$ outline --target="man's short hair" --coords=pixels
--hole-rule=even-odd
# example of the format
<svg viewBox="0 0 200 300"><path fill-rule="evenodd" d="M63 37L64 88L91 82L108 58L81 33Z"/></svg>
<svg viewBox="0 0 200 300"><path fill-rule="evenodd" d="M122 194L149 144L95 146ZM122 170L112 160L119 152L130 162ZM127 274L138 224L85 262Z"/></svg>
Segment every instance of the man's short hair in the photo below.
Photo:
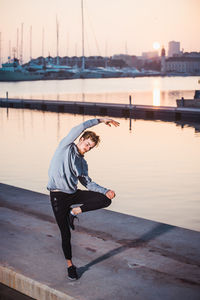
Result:
<svg viewBox="0 0 200 300"><path fill-rule="evenodd" d="M100 142L100 138L95 132L91 131L85 131L81 137L82 138L85 140L85 139L89 139L90 138L95 144L95 146L98 146Z"/></svg>

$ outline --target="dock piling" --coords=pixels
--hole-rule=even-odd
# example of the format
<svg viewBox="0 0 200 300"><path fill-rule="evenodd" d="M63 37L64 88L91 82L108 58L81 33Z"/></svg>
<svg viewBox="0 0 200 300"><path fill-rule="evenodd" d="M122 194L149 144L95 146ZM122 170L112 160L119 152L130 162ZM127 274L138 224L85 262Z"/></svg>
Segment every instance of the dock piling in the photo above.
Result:
<svg viewBox="0 0 200 300"><path fill-rule="evenodd" d="M181 106L184 107L184 97L182 97L181 100Z"/></svg>
<svg viewBox="0 0 200 300"><path fill-rule="evenodd" d="M130 94L129 96L129 101L130 109L132 106L132 98Z"/></svg>

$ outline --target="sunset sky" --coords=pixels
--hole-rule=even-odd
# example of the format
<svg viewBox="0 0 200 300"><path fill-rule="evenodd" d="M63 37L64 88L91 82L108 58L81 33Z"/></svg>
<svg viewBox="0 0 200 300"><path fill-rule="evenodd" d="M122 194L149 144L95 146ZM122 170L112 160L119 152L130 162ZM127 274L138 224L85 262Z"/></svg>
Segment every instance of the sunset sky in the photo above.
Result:
<svg viewBox="0 0 200 300"><path fill-rule="evenodd" d="M200 51L200 39L199 35L200 23L200 0L84 0L85 32L85 55L110 55L122 53L127 53L131 55L140 55L145 51L153 51L153 44L156 42L168 49L168 42L173 40L180 41L182 50L187 51ZM32 26L32 57L37 57L42 55L42 32L44 27L44 56L50 55L55 57L56 53L56 15L59 22L59 31L60 35L59 50L60 56L66 56L81 55L81 0L0 0L0 21L1 43L1 56L4 62L9 54L9 42L10 40L11 49L17 45L17 27L19 30L19 45L21 40L21 22L24 27L23 51L24 61L30 60L30 26Z"/></svg>

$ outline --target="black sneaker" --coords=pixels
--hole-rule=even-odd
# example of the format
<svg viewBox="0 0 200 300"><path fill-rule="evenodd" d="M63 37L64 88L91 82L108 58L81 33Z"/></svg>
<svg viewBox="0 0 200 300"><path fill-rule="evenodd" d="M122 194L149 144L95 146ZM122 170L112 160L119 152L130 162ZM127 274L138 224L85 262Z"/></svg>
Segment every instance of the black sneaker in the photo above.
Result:
<svg viewBox="0 0 200 300"><path fill-rule="evenodd" d="M68 217L68 221L69 225L73 231L75 229L74 222L75 219L79 220L78 217L71 214L69 210Z"/></svg>
<svg viewBox="0 0 200 300"><path fill-rule="evenodd" d="M71 280L77 280L78 278L77 271L76 270L76 266L72 265L72 266L68 268L68 278Z"/></svg>

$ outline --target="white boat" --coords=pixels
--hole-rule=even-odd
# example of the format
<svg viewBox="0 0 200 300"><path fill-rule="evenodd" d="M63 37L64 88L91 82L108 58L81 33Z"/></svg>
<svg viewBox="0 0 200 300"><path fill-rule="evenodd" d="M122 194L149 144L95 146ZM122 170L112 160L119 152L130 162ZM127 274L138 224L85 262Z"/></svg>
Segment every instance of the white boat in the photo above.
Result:
<svg viewBox="0 0 200 300"><path fill-rule="evenodd" d="M133 67L124 67L126 68L122 68L122 77L134 77L140 75L141 73L139 70Z"/></svg>
<svg viewBox="0 0 200 300"><path fill-rule="evenodd" d="M90 73L91 77L96 78L110 78L121 77L123 73L122 71L117 69L113 67L106 67L108 68L100 67L93 67L95 68L84 69L84 71ZM82 74L83 72L83 71L81 72Z"/></svg>

